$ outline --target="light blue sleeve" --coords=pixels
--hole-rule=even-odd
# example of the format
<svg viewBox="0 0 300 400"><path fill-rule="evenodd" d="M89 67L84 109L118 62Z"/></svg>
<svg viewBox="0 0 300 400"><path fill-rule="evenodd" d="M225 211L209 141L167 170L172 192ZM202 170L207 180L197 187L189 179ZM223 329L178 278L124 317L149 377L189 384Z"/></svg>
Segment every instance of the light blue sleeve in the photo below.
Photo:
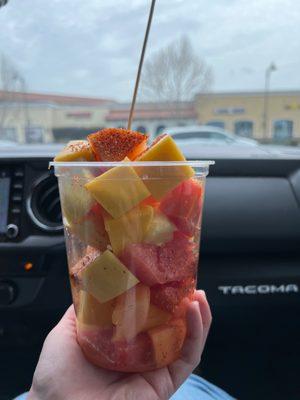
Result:
<svg viewBox="0 0 300 400"><path fill-rule="evenodd" d="M229 395L219 388L200 377L193 374L188 379L178 390L171 398L171 400L234 400L234 398Z"/></svg>
<svg viewBox="0 0 300 400"><path fill-rule="evenodd" d="M224 391L212 384L202 378L195 375L191 375L188 379L178 390L172 397L171 400L233 400L235 399L224 392ZM16 398L15 400L26 400L27 394L28 393L24 393Z"/></svg>
<svg viewBox="0 0 300 400"><path fill-rule="evenodd" d="M24 393L14 399L15 400L26 400L28 393L27 391L26 393Z"/></svg>

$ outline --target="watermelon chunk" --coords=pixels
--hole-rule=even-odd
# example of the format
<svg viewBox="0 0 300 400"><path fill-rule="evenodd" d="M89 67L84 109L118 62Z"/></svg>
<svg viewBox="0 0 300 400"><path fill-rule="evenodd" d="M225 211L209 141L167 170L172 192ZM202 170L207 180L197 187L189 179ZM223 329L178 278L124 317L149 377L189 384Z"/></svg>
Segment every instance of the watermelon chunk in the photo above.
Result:
<svg viewBox="0 0 300 400"><path fill-rule="evenodd" d="M160 205L160 210L171 220L180 231L189 236L193 236L198 228L199 230L202 206L202 187L198 182L193 179L188 180L183 182L163 198Z"/></svg>
<svg viewBox="0 0 300 400"><path fill-rule="evenodd" d="M124 340L120 341L114 341L113 339L114 329L83 329L79 328L77 335L78 341L87 359L95 365L108 369L129 372L141 372L155 368L152 352L151 341L147 333L142 333L135 337L132 341L128 342Z"/></svg>
<svg viewBox="0 0 300 400"><path fill-rule="evenodd" d="M188 278L179 282L172 282L167 284L154 286L151 289L151 303L156 305L162 309L171 313L174 313L178 308L184 298L191 298L195 290L196 282L194 278Z"/></svg>
<svg viewBox="0 0 300 400"><path fill-rule="evenodd" d="M172 241L162 246L158 246L150 244L129 244L122 253L120 258L129 270L143 283L149 286L175 281L179 281L186 278L195 276L197 264L197 255L195 251L195 244L191 242L188 238L179 232L175 232Z"/></svg>

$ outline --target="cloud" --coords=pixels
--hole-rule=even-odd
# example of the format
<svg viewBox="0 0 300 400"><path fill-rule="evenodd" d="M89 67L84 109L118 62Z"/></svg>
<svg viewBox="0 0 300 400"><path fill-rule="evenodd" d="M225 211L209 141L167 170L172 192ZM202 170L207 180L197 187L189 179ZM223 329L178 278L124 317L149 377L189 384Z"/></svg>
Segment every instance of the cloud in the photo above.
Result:
<svg viewBox="0 0 300 400"><path fill-rule="evenodd" d="M127 99L131 97L150 2L145 0L114 0L112 5L111 0L53 0L49 1L33 0L10 0L7 6L0 10L0 51L9 56L15 63L26 78L30 90L79 94ZM204 58L214 69L216 90L238 90L263 88L265 67L272 61L282 64L272 78L273 88L299 87L300 47L300 11L292 0L218 0L212 2L208 0L159 0L157 4L148 49L148 57L154 51L184 34L190 37L197 53Z"/></svg>

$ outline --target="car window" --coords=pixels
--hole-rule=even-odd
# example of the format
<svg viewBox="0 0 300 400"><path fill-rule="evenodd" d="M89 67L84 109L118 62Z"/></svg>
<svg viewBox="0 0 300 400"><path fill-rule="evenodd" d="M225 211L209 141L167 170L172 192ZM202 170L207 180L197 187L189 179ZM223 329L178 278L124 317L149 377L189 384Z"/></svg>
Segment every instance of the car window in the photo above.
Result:
<svg viewBox="0 0 300 400"><path fill-rule="evenodd" d="M263 146L276 144L298 146L300 142L300 116L299 53L295 39L300 35L300 14L295 13L287 0L272 2L265 0L244 3L220 1L218 5L208 0L198 1L189 0L176 2L176 7L171 7L169 0L160 0L156 6L141 79L132 127L154 138L172 128L186 126L188 133L183 140L191 140L194 136L190 128L194 126L214 126L237 137L253 138ZM127 127L131 101L150 2L136 0L129 4L124 0L81 1L1 0L0 5L0 144L9 141L19 144L38 144L44 146L50 143L64 143L72 139L81 139L90 133L106 127ZM221 134L203 131L200 137L212 140L225 140ZM285 15L279 28L277 22L283 10ZM222 20L222 29L216 29L219 20Z"/></svg>

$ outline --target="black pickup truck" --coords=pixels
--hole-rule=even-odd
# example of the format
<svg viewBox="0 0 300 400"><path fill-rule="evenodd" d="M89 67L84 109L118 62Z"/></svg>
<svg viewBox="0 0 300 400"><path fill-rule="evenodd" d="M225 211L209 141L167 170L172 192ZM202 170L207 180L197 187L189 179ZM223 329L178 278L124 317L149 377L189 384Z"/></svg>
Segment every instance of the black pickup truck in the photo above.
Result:
<svg viewBox="0 0 300 400"><path fill-rule="evenodd" d="M278 150L265 150L259 146L250 148L244 153L231 149L229 153L207 148L197 152L197 158L215 159L216 163L211 169L208 181L203 226L198 286L206 290L212 308L214 319L206 349L201 363L196 372L223 388L237 398L247 400L260 399L297 400L300 395L300 201L300 149L283 152ZM9 399L29 388L33 373L43 341L49 331L57 322L71 301L57 183L52 171L48 169L48 164L56 151L56 147L20 147L0 149L0 183L1 195L0 256L0 399ZM195 158L195 154L190 153L190 158Z"/></svg>

